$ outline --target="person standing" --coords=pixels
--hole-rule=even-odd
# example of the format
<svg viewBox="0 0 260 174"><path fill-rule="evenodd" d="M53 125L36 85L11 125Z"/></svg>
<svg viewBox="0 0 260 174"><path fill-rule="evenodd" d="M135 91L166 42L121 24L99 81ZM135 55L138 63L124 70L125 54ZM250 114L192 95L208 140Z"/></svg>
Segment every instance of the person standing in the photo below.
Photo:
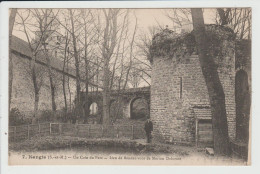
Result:
<svg viewBox="0 0 260 174"><path fill-rule="evenodd" d="M153 124L151 120L150 119L149 117L145 123L145 127L144 127L146 134L147 139L147 143L151 143L151 133L153 130Z"/></svg>

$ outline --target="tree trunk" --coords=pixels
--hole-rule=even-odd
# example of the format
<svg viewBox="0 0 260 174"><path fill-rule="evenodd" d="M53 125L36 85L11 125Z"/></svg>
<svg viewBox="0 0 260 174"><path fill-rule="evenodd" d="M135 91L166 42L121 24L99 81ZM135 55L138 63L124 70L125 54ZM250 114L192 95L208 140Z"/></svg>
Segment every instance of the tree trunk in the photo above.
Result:
<svg viewBox="0 0 260 174"><path fill-rule="evenodd" d="M103 98L103 124L110 124L110 87L109 83L110 79L109 73L110 75L109 66L109 59L105 59L104 61L103 74L103 94L102 92Z"/></svg>
<svg viewBox="0 0 260 174"><path fill-rule="evenodd" d="M48 71L50 84L51 95L52 111L56 111L56 107L55 96L55 86L53 80L53 74L51 68L50 56L48 54L47 49L45 43L44 45L45 59L46 59L48 67Z"/></svg>
<svg viewBox="0 0 260 174"><path fill-rule="evenodd" d="M63 90L64 102L64 107L66 115L67 115L68 108L67 103L66 89L65 84L66 86L66 80L65 71L67 56L67 36L66 39L66 43L64 52L63 67L62 83Z"/></svg>
<svg viewBox="0 0 260 174"><path fill-rule="evenodd" d="M228 17L230 9L227 9L226 13L223 8L217 8L218 13L220 18L221 25L227 25L228 23Z"/></svg>
<svg viewBox="0 0 260 174"><path fill-rule="evenodd" d="M89 85L88 84L88 80L86 77L85 87L85 91L86 89L85 94L85 98L84 109L85 115L84 122L87 123L88 122L89 112L89 103L88 99L89 101L88 93L88 89ZM88 73L86 73L86 75L87 77Z"/></svg>
<svg viewBox="0 0 260 174"><path fill-rule="evenodd" d="M55 85L54 85L52 76L50 76L50 81L51 91L51 95L52 107L52 111L56 111L56 107L55 96Z"/></svg>
<svg viewBox="0 0 260 174"><path fill-rule="evenodd" d="M37 77L35 67L36 69L35 64L35 58L31 60L31 72L32 78L34 89L34 117L36 117L38 109L39 99L39 87L37 81Z"/></svg>
<svg viewBox="0 0 260 174"><path fill-rule="evenodd" d="M70 78L71 77L67 76L67 84L69 96L69 110L71 113L72 109L72 96L70 86ZM68 73L69 70L68 65L68 61L66 67Z"/></svg>
<svg viewBox="0 0 260 174"><path fill-rule="evenodd" d="M9 109L10 111L10 107L12 96L12 90L13 74L13 63L12 59L11 50L12 34L14 24L17 11L17 9L11 9L11 13L9 19Z"/></svg>
<svg viewBox="0 0 260 174"><path fill-rule="evenodd" d="M76 74L76 107L75 107L77 111L78 112L75 112L79 114L80 108L80 91L81 89L80 84L80 80L79 63L79 57L77 49L77 44L74 28L74 21L72 11L73 10L69 9L70 15L71 24L72 30L71 34L72 34L73 45L74 53L75 62Z"/></svg>
<svg viewBox="0 0 260 174"><path fill-rule="evenodd" d="M86 75L85 80L85 97L84 110L85 114L84 121L86 123L88 122L89 112L89 100L88 102L89 98L88 95L89 81L88 66L89 68L88 59L88 51L87 38L87 34L86 21L84 21L85 23L84 27L85 31L85 54L84 52L85 56L85 77Z"/></svg>
<svg viewBox="0 0 260 174"><path fill-rule="evenodd" d="M46 45L46 44L43 44L44 49L44 53L48 68L49 78L50 83L51 97L52 111L56 112L55 92L55 85L53 81L53 74L51 65L51 61L50 59L51 55L48 55L48 51ZM48 23L47 20L48 16L47 15L47 9L45 9L44 18L42 19L44 19L45 23L41 23L44 21L42 20L40 20L39 24L41 25L39 26L42 36L46 35L45 34L45 30L47 30L44 28L48 28L47 23ZM45 43L47 40L47 38L44 38L43 41L43 43ZM56 59L56 54L55 57Z"/></svg>
<svg viewBox="0 0 260 174"><path fill-rule="evenodd" d="M39 92L35 90L35 94L34 107L35 117L37 115L39 102Z"/></svg>
<svg viewBox="0 0 260 174"><path fill-rule="evenodd" d="M117 33L117 17L119 10L120 9L109 9L108 14L107 14L105 10L103 10L104 14L106 17L106 26L105 28L103 38L104 36L104 40L102 48L102 56L104 61L103 74L103 124L110 124L110 74L109 65L110 59L114 51L115 45L116 47Z"/></svg>
<svg viewBox="0 0 260 174"><path fill-rule="evenodd" d="M211 108L212 116L213 137L214 143L214 150L216 155L230 155L230 149L228 133L228 129L226 112L225 101L225 97L223 89L218 75L217 68L212 57L210 57L208 53L209 51L208 44L209 44L205 36L206 36L204 21L203 16L202 9L191 9L195 38L198 50L200 64L202 71L206 84L208 91Z"/></svg>
<svg viewBox="0 0 260 174"><path fill-rule="evenodd" d="M62 83L63 89L64 103L64 107L66 114L68 110L67 100L66 93L66 88L65 87L66 83L65 79L65 75L63 75Z"/></svg>
<svg viewBox="0 0 260 174"><path fill-rule="evenodd" d="M103 71L103 88L104 86L103 93L103 124L110 124L110 115L109 117L110 109L110 96L109 81L110 77L109 79L109 72L108 63L109 65L108 59L105 59Z"/></svg>

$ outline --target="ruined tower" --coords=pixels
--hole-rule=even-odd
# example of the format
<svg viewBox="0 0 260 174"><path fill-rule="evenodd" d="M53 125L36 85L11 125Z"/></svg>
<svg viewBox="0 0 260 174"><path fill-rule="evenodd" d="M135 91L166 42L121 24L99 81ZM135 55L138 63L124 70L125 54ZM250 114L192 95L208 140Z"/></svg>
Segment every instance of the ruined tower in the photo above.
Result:
<svg viewBox="0 0 260 174"><path fill-rule="evenodd" d="M211 114L209 99L207 88L200 65L193 32L179 35L168 29L166 29L154 36L152 44L150 48L152 68L151 101L151 118L154 123L154 136L156 140L167 142L193 144L198 141L212 141ZM235 79L235 50L234 34L232 30L225 27L214 25L207 25L206 28L207 37L210 51L210 55L214 58L218 71L220 80L224 90L228 125L228 133L231 139L235 138Z"/></svg>

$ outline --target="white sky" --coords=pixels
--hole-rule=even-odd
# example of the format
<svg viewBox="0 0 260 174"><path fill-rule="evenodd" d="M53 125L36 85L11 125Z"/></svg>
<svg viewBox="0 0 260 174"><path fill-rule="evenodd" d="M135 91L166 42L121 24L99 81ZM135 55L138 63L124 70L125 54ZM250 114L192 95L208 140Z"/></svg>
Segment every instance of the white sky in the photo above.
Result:
<svg viewBox="0 0 260 174"><path fill-rule="evenodd" d="M156 26L157 24L157 22L163 26L164 26L168 25L171 29L172 23L172 21L166 16L165 15L165 9L136 9L136 15L139 21L139 27L146 29L150 26ZM204 17L205 23L213 23L215 14L213 10L214 9L204 9Z"/></svg>
<svg viewBox="0 0 260 174"><path fill-rule="evenodd" d="M165 9L135 9L135 13L138 20L138 25L139 31L148 31L148 28L153 26L157 26L158 24L158 23L163 26L169 25L169 28L172 28L172 22L165 14ZM211 9L204 9L204 17L205 23L214 23L214 19L215 15L214 11ZM13 35L14 35L26 41L27 41L25 34L22 32L15 30L15 28L14 27Z"/></svg>

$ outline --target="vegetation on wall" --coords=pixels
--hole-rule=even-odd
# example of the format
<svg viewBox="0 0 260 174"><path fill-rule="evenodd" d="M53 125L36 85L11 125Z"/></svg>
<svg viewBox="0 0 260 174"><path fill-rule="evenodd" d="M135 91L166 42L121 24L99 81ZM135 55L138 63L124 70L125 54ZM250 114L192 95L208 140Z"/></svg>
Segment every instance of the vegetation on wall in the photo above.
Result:
<svg viewBox="0 0 260 174"><path fill-rule="evenodd" d="M193 53L197 54L196 43L194 35L194 31L188 33L184 33L180 35L175 34L174 32L168 29L164 29L161 33L156 34L153 39L152 45L150 47L151 58L149 59L151 63L155 57L175 58L178 63L184 56L193 54ZM228 50L226 49L228 43L224 41L227 41L232 43L235 39L235 35L232 29L223 26L211 24L212 25L206 25L206 38L209 46L209 50L210 56L214 57L215 62L218 66L220 61L223 61L223 58L229 53L226 51L233 50L234 44L229 44L228 46Z"/></svg>

